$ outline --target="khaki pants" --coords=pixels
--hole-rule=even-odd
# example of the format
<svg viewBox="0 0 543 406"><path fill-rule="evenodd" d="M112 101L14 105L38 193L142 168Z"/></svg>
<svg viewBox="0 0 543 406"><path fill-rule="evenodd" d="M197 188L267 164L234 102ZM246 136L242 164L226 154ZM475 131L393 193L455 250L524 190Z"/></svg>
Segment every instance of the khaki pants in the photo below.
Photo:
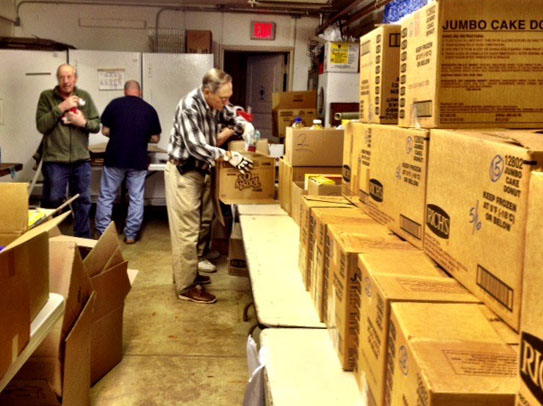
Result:
<svg viewBox="0 0 543 406"><path fill-rule="evenodd" d="M198 274L197 266L199 254L203 254L204 249L208 241L211 221L213 216L213 206L211 200L211 194L209 176L196 171L192 171L181 175L174 164L168 162L165 171L165 187L172 251L172 261L173 275L178 294L184 293L195 285L195 280Z"/></svg>

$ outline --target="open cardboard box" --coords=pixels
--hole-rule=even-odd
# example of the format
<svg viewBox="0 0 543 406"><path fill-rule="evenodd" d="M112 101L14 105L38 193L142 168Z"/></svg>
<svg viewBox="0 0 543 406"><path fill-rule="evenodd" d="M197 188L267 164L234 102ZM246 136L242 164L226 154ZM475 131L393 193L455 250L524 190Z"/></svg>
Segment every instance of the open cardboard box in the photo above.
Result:
<svg viewBox="0 0 543 406"><path fill-rule="evenodd" d="M45 406L60 405L60 397L63 405L85 406L90 404L89 392L90 386L90 362L91 324L93 313L95 294L75 243L67 241L50 241L50 263L51 291L62 295L66 301L64 315L6 388L0 395L0 404L5 405L22 405Z"/></svg>
<svg viewBox="0 0 543 406"><path fill-rule="evenodd" d="M124 301L131 287L128 272L128 263L123 258L115 225L112 221L98 241L64 236L53 237L51 241L65 241L71 239L76 242L83 259L83 264L92 285L96 293L96 299L91 326L91 384L95 383L122 360L122 318L124 306Z"/></svg>

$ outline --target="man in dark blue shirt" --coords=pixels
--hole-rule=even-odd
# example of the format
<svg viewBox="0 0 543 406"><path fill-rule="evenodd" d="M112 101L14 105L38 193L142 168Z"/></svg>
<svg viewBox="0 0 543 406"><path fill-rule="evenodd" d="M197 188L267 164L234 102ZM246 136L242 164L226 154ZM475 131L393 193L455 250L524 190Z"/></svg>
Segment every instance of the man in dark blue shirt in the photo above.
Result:
<svg viewBox="0 0 543 406"><path fill-rule="evenodd" d="M103 233L111 221L112 206L118 190L123 180L126 179L126 186L129 197L129 204L125 230L125 243L130 244L135 243L143 220L144 206L144 188L148 165L147 146L148 142L158 143L160 139L161 128L157 112L151 105L141 99L141 91L138 81L129 80L125 83L124 90L125 95L110 102L101 116L102 128L102 134L110 138L106 148L104 166L101 181L101 190L97 205L95 221L96 229L99 234Z"/></svg>

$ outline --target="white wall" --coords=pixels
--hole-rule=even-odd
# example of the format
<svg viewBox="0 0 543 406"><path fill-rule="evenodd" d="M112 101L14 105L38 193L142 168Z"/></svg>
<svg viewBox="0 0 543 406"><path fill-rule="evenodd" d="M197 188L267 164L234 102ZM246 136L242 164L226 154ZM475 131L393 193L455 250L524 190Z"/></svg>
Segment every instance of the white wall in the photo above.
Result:
<svg viewBox="0 0 543 406"><path fill-rule="evenodd" d="M14 27L14 35L25 37L35 36L72 44L79 49L130 51L150 52L153 39L152 33L159 8L73 5L41 4L24 4L20 9L21 27ZM192 29L211 30L213 34L213 50L217 67L223 63L220 59L222 46L277 47L294 47L294 63L293 90L305 90L307 86L307 73L310 62L308 54L308 39L313 36L319 19L306 17L298 19L285 16L209 12L185 12L167 9L160 13L159 28L173 28L179 30ZM250 24L252 20L276 21L276 39L272 41L260 41L250 40ZM142 28L114 28L97 27L115 23L116 19L119 25L136 24ZM81 26L89 23L90 18L93 27Z"/></svg>

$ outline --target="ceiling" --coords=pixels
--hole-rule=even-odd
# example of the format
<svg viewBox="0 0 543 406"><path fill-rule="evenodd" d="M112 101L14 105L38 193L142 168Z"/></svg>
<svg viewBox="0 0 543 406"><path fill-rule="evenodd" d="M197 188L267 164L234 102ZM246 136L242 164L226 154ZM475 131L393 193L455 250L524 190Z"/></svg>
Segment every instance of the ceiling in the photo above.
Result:
<svg viewBox="0 0 543 406"><path fill-rule="evenodd" d="M51 3L102 3L111 5L118 4L148 7L174 7L182 9L205 11L245 12L302 16L316 16L321 18L321 24L317 30L316 34L321 33L328 25L335 24L339 25L346 36L357 37L371 29L375 23L381 21L383 7L392 0L53 0L30 0L36 3L41 1ZM28 0L18 0L17 10L21 4L28 2Z"/></svg>

